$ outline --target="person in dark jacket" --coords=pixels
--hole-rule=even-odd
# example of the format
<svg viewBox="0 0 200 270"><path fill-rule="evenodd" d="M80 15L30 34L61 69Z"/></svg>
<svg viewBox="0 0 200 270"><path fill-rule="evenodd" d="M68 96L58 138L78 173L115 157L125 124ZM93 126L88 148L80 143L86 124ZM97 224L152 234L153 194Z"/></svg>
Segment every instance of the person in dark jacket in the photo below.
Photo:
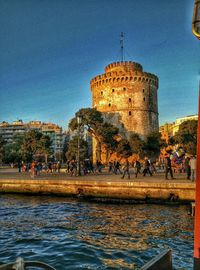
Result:
<svg viewBox="0 0 200 270"><path fill-rule="evenodd" d="M141 164L139 160L136 160L134 164L134 170L136 178L137 178L137 177L140 172L141 168Z"/></svg>
<svg viewBox="0 0 200 270"><path fill-rule="evenodd" d="M147 175L145 174L147 173L151 174L149 175L152 176L152 174L150 170L150 163L147 157L145 157L144 167L143 176Z"/></svg>

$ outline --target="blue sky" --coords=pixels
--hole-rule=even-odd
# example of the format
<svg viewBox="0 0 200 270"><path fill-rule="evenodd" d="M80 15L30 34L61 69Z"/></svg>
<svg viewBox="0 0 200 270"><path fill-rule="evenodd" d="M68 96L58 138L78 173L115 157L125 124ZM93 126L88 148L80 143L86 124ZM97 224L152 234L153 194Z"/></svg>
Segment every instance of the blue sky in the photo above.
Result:
<svg viewBox="0 0 200 270"><path fill-rule="evenodd" d="M49 121L56 123L66 128L68 122L78 109L91 106L90 80L95 76L104 72L104 67L110 63L120 60L120 52L119 37L122 30L125 35L125 60L130 60L142 64L144 71L153 73L159 77L158 103L160 124L173 121L178 117L197 113L197 97L200 74L200 42L192 35L191 26L193 6L193 0L145 0L141 1L135 0L13 0L0 0L0 121L6 121L11 122L17 119Z"/></svg>

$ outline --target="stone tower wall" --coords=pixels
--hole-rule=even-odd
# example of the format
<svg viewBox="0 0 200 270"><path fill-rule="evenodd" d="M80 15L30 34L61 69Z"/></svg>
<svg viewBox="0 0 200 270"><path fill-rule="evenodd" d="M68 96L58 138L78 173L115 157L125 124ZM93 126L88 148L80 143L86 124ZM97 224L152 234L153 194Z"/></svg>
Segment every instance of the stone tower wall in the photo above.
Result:
<svg viewBox="0 0 200 270"><path fill-rule="evenodd" d="M146 138L152 131L159 131L158 116L157 91L158 87L158 77L150 73L144 72L140 64L133 62L115 62L105 67L105 74L97 76L91 80L90 84L92 93L92 106L101 112L107 113L104 115L111 115L111 122L119 127L121 130L124 129L126 135L131 131L138 133L142 138Z"/></svg>

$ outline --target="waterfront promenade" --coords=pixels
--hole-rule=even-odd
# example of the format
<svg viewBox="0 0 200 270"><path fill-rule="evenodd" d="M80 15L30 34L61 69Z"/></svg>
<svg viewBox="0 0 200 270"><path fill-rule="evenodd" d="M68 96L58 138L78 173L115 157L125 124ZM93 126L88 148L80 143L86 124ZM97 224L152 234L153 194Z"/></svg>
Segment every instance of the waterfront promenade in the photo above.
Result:
<svg viewBox="0 0 200 270"><path fill-rule="evenodd" d="M80 197L113 200L139 200L152 201L156 200L171 201L184 201L189 202L195 200L195 183L185 179L185 174L175 174L176 179L170 180L164 180L164 172L159 172L153 175L152 177L139 175L137 179L132 172L130 179L121 179L121 175L110 174L104 171L102 173L90 174L83 176L70 176L64 172L58 173L41 174L33 179L29 173L18 173L16 169L0 169L0 193L18 193L41 194L51 194L69 196L76 196Z"/></svg>

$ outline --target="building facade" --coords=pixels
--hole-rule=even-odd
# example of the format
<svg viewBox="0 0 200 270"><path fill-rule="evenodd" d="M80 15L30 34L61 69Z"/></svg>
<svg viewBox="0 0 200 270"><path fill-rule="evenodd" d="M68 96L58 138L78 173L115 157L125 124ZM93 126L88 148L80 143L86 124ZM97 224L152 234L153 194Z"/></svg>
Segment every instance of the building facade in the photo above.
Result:
<svg viewBox="0 0 200 270"><path fill-rule="evenodd" d="M173 135L173 125L175 124L171 123L165 123L165 124L159 127L159 131L161 134L161 139L163 139L167 144L169 141L169 140Z"/></svg>
<svg viewBox="0 0 200 270"><path fill-rule="evenodd" d="M171 123L165 123L165 124L160 126L159 129L160 134L161 132L161 138L165 140L168 144L170 138L174 136L179 130L180 125L184 122L187 121L195 120L198 121L198 115L191 115L183 117L179 118L176 118L175 122Z"/></svg>
<svg viewBox="0 0 200 270"><path fill-rule="evenodd" d="M178 117L173 125L173 135L177 134L175 133L178 132L180 126L183 122L188 121L194 120L198 120L198 115L190 115L183 117L179 118Z"/></svg>
<svg viewBox="0 0 200 270"><path fill-rule="evenodd" d="M24 133L26 129L24 124L22 120L17 120L19 121L13 121L13 123L12 124L8 124L10 123L4 121L1 123L0 124L0 134L4 140L4 141L8 143L12 143L14 138L15 134L19 134Z"/></svg>
<svg viewBox="0 0 200 270"><path fill-rule="evenodd" d="M32 130L36 130L50 137L52 143L51 147L55 156L61 156L63 150L63 146L64 140L63 135L62 128L55 124L51 123L46 123L39 121L31 121L27 123L25 123L21 120L17 120L19 121L13 121L13 123L4 122L0 123L0 134L4 140L8 143L12 143L15 135L18 134L22 134L28 131Z"/></svg>

